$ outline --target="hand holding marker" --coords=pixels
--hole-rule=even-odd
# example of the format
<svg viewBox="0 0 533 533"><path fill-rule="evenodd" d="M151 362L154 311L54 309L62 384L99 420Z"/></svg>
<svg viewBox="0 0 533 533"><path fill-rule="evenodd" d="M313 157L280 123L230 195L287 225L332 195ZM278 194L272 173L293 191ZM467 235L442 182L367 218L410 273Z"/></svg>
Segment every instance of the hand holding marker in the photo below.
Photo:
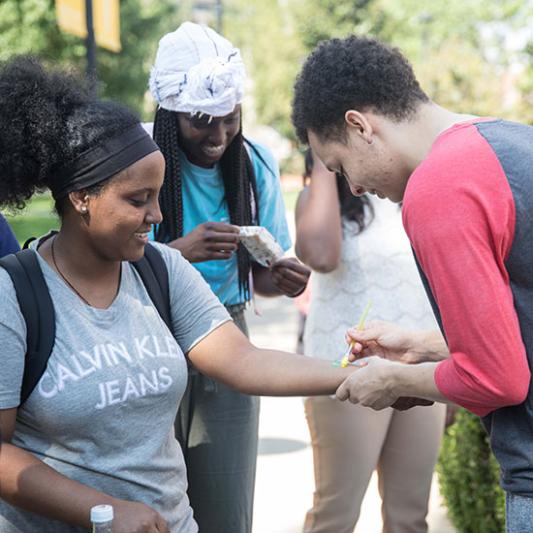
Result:
<svg viewBox="0 0 533 533"><path fill-rule="evenodd" d="M346 353L340 361L334 361L334 366L339 366L343 368L347 367L350 363L349 362L349 356L354 346L354 340L350 344ZM362 314L357 327L358 330L362 330L364 327L365 321L372 304L370 300L366 306Z"/></svg>

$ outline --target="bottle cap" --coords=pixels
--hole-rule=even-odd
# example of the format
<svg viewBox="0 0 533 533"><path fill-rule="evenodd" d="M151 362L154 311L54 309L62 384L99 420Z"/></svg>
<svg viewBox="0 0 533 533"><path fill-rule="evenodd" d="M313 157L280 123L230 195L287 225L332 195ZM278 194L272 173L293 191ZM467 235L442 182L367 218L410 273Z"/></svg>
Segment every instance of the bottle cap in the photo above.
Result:
<svg viewBox="0 0 533 533"><path fill-rule="evenodd" d="M110 505L98 505L91 508L90 516L91 522L96 523L102 523L109 522L113 520L113 507Z"/></svg>

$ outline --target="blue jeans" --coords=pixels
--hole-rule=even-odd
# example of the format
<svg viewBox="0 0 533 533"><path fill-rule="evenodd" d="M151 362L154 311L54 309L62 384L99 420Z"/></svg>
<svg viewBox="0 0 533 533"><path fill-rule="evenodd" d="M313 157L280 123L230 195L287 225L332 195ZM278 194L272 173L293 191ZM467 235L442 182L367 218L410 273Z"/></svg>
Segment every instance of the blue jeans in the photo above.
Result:
<svg viewBox="0 0 533 533"><path fill-rule="evenodd" d="M518 495L507 492L506 495L506 533L528 533L533 532L533 498Z"/></svg>

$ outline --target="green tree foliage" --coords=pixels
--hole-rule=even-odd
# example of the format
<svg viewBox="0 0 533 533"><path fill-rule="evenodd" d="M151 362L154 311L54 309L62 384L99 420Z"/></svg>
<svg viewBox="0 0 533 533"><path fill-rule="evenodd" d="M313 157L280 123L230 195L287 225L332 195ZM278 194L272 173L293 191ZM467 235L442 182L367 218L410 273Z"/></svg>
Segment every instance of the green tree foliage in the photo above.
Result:
<svg viewBox="0 0 533 533"><path fill-rule="evenodd" d="M259 122L273 126L286 136L293 138L290 116L292 85L304 58L320 40L355 33L373 35L401 48L411 61L424 88L436 102L458 111L501 116L533 124L533 39L529 28L533 27L533 0L450 0L443 2L422 0L221 0L224 7L224 33L241 48L253 83L254 104ZM180 21L191 16L196 0L121 0L122 51L119 55L98 48L99 95L121 100L149 117L153 108L144 98L148 74L159 36L176 28ZM0 0L0 60L17 53L32 52L48 61L72 66L83 72L85 68L85 48L81 39L62 33L56 25L54 0Z"/></svg>
<svg viewBox="0 0 533 533"><path fill-rule="evenodd" d="M118 54L97 48L97 69L99 81L98 93L101 97L117 99L144 114L151 112L150 106L146 106L144 99L150 67L154 58L159 38L165 33L176 28L179 23L178 3L174 0L121 0L121 33L122 51ZM0 5L0 59L4 60L15 54L31 53L50 63L71 67L83 74L86 68L84 43L82 39L63 33L57 26L54 0L1 0Z"/></svg>
<svg viewBox="0 0 533 533"><path fill-rule="evenodd" d="M457 111L485 115L497 115L533 123L533 111L524 118L524 108L520 103L532 97L528 89L533 72L527 45L528 37L525 32L522 41L512 38L520 31L529 32L529 39L533 39L530 29L533 19L533 2L512 0L492 1L481 0L437 2L429 0L404 0L397 2L382 0L339 1L331 0L300 0L300 33L309 51L329 32L333 36L343 36L353 33L372 35L400 48L410 60L423 87L434 100ZM519 63L522 67L521 75L514 74ZM329 27L324 21L330 19Z"/></svg>
<svg viewBox="0 0 533 533"><path fill-rule="evenodd" d="M448 428L445 434L437 468L439 473L441 491L447 504L449 516L460 533L503 533L505 529L505 498L503 490L499 486L499 467L490 450L488 436L478 417L464 410L457 412L455 423Z"/></svg>
<svg viewBox="0 0 533 533"><path fill-rule="evenodd" d="M292 87L303 57L304 50L296 33L292 15L285 5L274 0L226 0L225 4L224 33L235 45L241 48L244 60L253 83L254 106L259 122L274 127L283 135L290 138L294 136L290 120Z"/></svg>
<svg viewBox="0 0 533 533"><path fill-rule="evenodd" d="M412 62L423 87L436 102L457 111L485 115L495 115L527 122L533 121L533 113L525 117L520 110L520 101L529 95L521 92L521 80L532 76L531 61L524 56L527 45L527 34L520 40L513 39L517 33L525 30L533 40L530 29L533 18L533 2L472 0L468 2L452 0L446 3L406 0L403 4L404 10L389 10L388 27L394 26L394 32L388 31L387 40L405 51ZM524 67L519 76L513 73L518 65Z"/></svg>
<svg viewBox="0 0 533 533"><path fill-rule="evenodd" d="M387 22L389 16L386 11L380 7L379 3L374 0L308 0L295 0L292 4L294 12L298 22L298 29L300 38L306 50L311 51L320 41L335 37L341 38L353 33L379 35L383 38L385 37Z"/></svg>
<svg viewBox="0 0 533 533"><path fill-rule="evenodd" d="M290 121L290 105L293 82L304 58L321 40L333 37L343 37L352 33L375 36L401 49L410 60L423 87L436 102L459 112L498 116L533 123L533 39L530 29L533 25L533 0L449 0L445 2L425 0L225 0L225 33L242 48L249 69L254 79L254 93L259 122L273 126L286 135L293 137Z"/></svg>

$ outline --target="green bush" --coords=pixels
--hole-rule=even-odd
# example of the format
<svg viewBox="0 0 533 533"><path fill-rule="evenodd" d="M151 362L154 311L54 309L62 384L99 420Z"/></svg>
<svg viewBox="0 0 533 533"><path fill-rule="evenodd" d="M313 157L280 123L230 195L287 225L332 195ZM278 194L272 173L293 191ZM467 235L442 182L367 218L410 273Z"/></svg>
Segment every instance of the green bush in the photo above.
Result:
<svg viewBox="0 0 533 533"><path fill-rule="evenodd" d="M448 508L449 516L459 533L501 533L505 531L505 495L499 484L499 466L490 450L488 436L478 417L464 410L458 410L455 423L446 430L437 468L439 474L440 488Z"/></svg>

